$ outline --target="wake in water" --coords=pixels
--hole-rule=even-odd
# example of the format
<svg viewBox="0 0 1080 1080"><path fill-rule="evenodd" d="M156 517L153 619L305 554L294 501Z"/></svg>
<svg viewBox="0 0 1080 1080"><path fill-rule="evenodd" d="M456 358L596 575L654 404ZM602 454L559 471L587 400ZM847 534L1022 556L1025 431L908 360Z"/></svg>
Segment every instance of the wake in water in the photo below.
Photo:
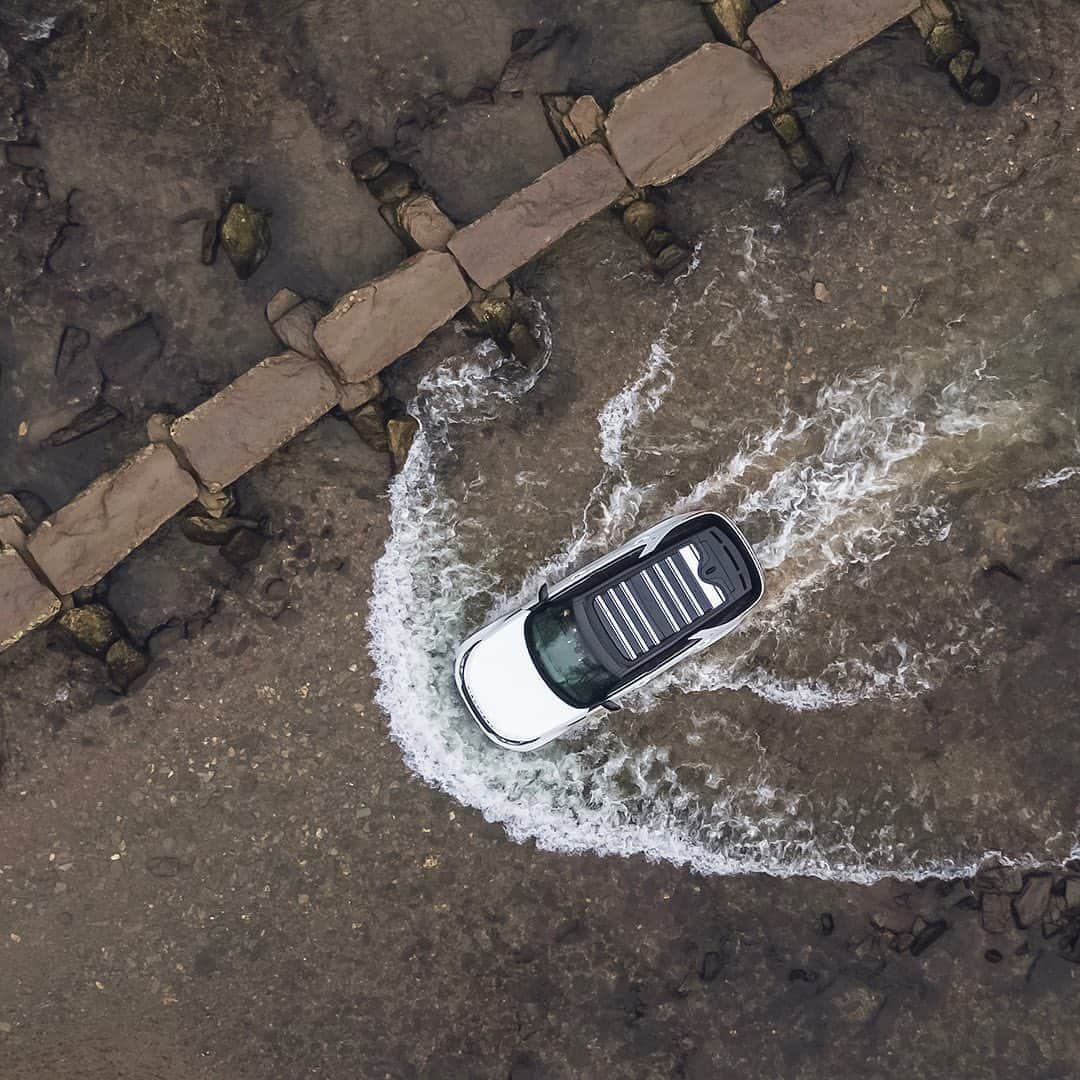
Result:
<svg viewBox="0 0 1080 1080"><path fill-rule="evenodd" d="M933 651L892 636L871 650L849 651L843 629L829 644L830 661L814 676L785 674L759 662L763 642L794 633L817 633L811 601L829 579L883 560L897 543L934 544L949 535L948 514L931 493L934 476L964 472L1016 434L1027 407L1004 392L980 360L950 367L950 378L872 368L827 385L806 414L788 409L678 498L636 481L632 471L638 434L661 410L675 382L683 298L677 294L667 320L636 375L601 408L597 421L602 472L573 535L523 582L509 583L463 557L461 508L445 478L457 428L493 420L533 388L551 352L551 334L538 304L533 312L546 346L540 364L529 372L505 363L490 343L450 360L422 380L411 409L422 424L407 463L391 485L391 537L376 570L369 626L382 706L409 765L429 782L504 825L512 838L560 851L644 856L687 864L708 873L762 872L869 881L886 874L913 877L967 873L985 854L923 855L918 837L899 834L895 822L870 836L816 811L810 798L770 783L767 757L751 738L742 775L719 780L713 765L676 765L665 745L631 745L614 729L596 726L577 742L560 742L528 756L495 751L475 728L456 697L451 671L454 648L483 616L530 599L541 580L553 581L631 534L650 520L707 505L732 510L769 571L767 601L746 634L665 676L638 699L639 708L674 695L745 690L792 710L838 709L867 699L910 695L933 685L936 654L978 649L978 642L950 642ZM752 233L746 240L747 264L754 256ZM711 283L689 309L702 305Z"/></svg>

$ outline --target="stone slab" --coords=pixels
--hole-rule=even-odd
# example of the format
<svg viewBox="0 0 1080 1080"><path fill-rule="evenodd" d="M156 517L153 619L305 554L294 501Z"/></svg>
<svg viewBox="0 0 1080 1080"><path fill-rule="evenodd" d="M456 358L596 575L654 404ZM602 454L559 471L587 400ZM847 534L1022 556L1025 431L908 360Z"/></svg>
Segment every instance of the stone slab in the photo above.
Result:
<svg viewBox="0 0 1080 1080"><path fill-rule="evenodd" d="M771 105L775 88L771 73L747 52L719 43L708 43L665 70L618 96L605 121L608 142L614 157L631 182L638 186L666 184L700 163L726 143L740 127Z"/></svg>
<svg viewBox="0 0 1080 1080"><path fill-rule="evenodd" d="M404 201L397 209L397 217L401 227L409 236L419 249L426 250L444 251L449 241L456 231L456 226L440 208L432 197L424 192Z"/></svg>
<svg viewBox="0 0 1080 1080"><path fill-rule="evenodd" d="M513 271L526 263L576 226L612 204L625 190L627 181L609 153L601 146L593 145L575 153L470 225L458 231L449 244L449 249L472 279L483 288L490 288Z"/></svg>
<svg viewBox="0 0 1080 1080"><path fill-rule="evenodd" d="M315 331L316 342L344 384L363 382L415 347L430 333L450 320L470 299L469 287L454 258L444 252L424 251L402 263L396 270L349 293L318 324Z"/></svg>
<svg viewBox="0 0 1080 1080"><path fill-rule="evenodd" d="M763 62L775 73L783 89L790 89L833 63L920 7L919 0L782 0L767 10L751 22L748 35L760 52Z"/></svg>
<svg viewBox="0 0 1080 1080"><path fill-rule="evenodd" d="M290 290L282 288L269 302L266 309L267 318L276 337L289 350L311 358L321 358L321 352L314 337L314 327L324 313L322 305L314 299L302 299Z"/></svg>
<svg viewBox="0 0 1080 1080"><path fill-rule="evenodd" d="M172 423L171 436L205 486L213 493L232 483L336 405L340 390L328 372L318 360L291 351L261 361L216 395Z"/></svg>
<svg viewBox="0 0 1080 1080"><path fill-rule="evenodd" d="M152 444L135 453L116 469L101 476L32 532L27 550L58 593L67 594L100 580L106 573L198 494L194 479L179 466L169 448Z"/></svg>
<svg viewBox="0 0 1080 1080"><path fill-rule="evenodd" d="M28 632L55 616L60 609L60 602L56 595L39 581L15 549L0 543L0 652L12 645Z"/></svg>

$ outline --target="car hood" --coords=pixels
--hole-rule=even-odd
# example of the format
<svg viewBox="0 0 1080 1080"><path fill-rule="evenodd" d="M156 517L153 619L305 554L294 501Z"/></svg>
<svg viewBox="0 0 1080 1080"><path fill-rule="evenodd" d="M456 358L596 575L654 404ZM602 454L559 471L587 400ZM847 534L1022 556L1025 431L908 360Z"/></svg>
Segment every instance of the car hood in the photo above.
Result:
<svg viewBox="0 0 1080 1080"><path fill-rule="evenodd" d="M588 711L570 705L557 696L539 674L528 651L524 629L529 610L522 610L495 625L475 642L463 649L459 665L459 680L466 696L482 723L499 741L529 750L558 735L567 725L584 717Z"/></svg>

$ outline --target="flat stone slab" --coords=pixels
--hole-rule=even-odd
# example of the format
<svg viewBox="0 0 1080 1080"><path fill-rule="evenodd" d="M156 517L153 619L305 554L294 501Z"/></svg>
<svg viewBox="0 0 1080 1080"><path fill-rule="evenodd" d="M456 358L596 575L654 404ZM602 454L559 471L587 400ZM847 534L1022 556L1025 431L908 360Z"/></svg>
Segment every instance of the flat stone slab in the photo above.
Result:
<svg viewBox="0 0 1080 1080"><path fill-rule="evenodd" d="M468 274L480 287L488 289L526 263L576 226L612 204L626 189L626 179L608 151L596 144L575 153L470 225L458 231L447 246Z"/></svg>
<svg viewBox="0 0 1080 1080"><path fill-rule="evenodd" d="M100 477L44 522L28 537L27 550L58 593L66 594L96 582L198 494L195 482L178 464L168 447L152 444L135 453L116 469Z"/></svg>
<svg viewBox="0 0 1080 1080"><path fill-rule="evenodd" d="M12 645L28 632L55 616L61 606L58 597L39 581L15 549L0 543L0 652Z"/></svg>
<svg viewBox="0 0 1080 1080"><path fill-rule="evenodd" d="M345 295L316 326L315 339L343 383L363 382L415 347L430 333L447 322L469 302L471 294L467 283L454 258L445 252L424 251L401 264L396 270Z"/></svg>
<svg viewBox="0 0 1080 1080"><path fill-rule="evenodd" d="M747 122L771 105L775 84L769 71L745 51L719 43L708 43L688 56L617 97L605 121L608 143L617 162L634 186L662 185L680 176L716 152Z"/></svg>
<svg viewBox="0 0 1080 1080"><path fill-rule="evenodd" d="M760 52L763 61L776 75L784 89L790 89L860 46L897 21L909 15L921 5L917 0L782 0L753 20L748 35Z"/></svg>
<svg viewBox="0 0 1080 1080"><path fill-rule="evenodd" d="M217 394L171 424L171 436L206 487L214 493L233 482L331 409L337 403L340 390L321 362L291 351L262 360Z"/></svg>

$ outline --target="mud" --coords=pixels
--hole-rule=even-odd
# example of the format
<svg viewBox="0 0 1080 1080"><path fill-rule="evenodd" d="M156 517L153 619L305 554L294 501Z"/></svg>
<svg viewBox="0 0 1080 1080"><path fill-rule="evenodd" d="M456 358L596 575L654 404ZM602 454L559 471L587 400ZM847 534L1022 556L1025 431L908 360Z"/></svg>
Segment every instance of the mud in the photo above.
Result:
<svg viewBox="0 0 1080 1080"><path fill-rule="evenodd" d="M124 698L108 688L103 667L50 632L32 636L0 659L1 1036L6 1075L319 1076L1072 1076L1077 1058L1071 930L1025 929L970 873L993 850L1062 875L1076 852L1077 477L1075 112L1080 25L1066 2L965 7L1004 90L990 111L964 105L927 63L916 30L899 26L796 92L798 113L834 168L852 146L856 161L842 196L799 196L780 145L752 128L662 195L674 231L699 245L689 271L663 289L613 215L579 228L517 278L548 348L528 372L451 326L394 369L390 387L423 424L402 473L331 416L237 484L238 506L270 539L242 569L169 526L109 577L105 594L154 663ZM246 6L215 22L197 7L158 96L98 80L80 23L61 19L51 43L3 37L49 183L45 203L8 167L0 195L17 224L3 254L7 304L0 327L0 488L28 488L54 507L138 442L149 410L188 408L276 347L261 308L280 286L325 299L394 264L402 253L347 161L370 145L396 145L458 218L483 211L524 180L514 170L557 151L522 118L530 100L496 94L516 29L571 24L535 77L605 98L709 37L696 9L673 1L643 5L481 4ZM768 604L746 631L605 724L529 759L494 755L464 719L448 680L447 649L485 617L668 511L709 504L737 515L768 565ZM40 445L77 407L55 393L53 364L68 324L91 335L86 354L150 314L164 344L134 403L105 428L60 447ZM271 213L272 252L248 281L200 260L203 225L231 186ZM139 21L134 29L160 57L158 31Z"/></svg>

